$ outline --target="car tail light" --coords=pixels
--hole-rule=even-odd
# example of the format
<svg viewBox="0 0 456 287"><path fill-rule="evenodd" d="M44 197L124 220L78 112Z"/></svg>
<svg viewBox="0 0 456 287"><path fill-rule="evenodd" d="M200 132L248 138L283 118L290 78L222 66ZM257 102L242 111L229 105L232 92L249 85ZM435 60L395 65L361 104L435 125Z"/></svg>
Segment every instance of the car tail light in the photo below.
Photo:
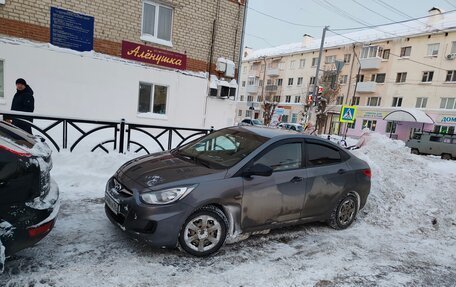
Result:
<svg viewBox="0 0 456 287"><path fill-rule="evenodd" d="M371 178L372 175L371 170L372 169L364 169L362 172L364 175L370 178Z"/></svg>
<svg viewBox="0 0 456 287"><path fill-rule="evenodd" d="M12 153L17 156L26 157L31 157L32 155L31 153L27 152L24 151L11 145L9 146L4 145L0 145L0 149L2 149L8 152Z"/></svg>
<svg viewBox="0 0 456 287"><path fill-rule="evenodd" d="M54 220L40 226L31 228L28 229L28 233L29 237L35 237L46 233L50 231L52 228L54 224Z"/></svg>

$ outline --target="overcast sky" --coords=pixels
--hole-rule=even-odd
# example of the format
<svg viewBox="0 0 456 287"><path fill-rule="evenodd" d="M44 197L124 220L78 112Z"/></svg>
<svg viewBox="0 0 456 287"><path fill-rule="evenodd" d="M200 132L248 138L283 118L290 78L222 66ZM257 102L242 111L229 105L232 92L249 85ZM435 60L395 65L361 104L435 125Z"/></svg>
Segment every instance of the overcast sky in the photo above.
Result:
<svg viewBox="0 0 456 287"><path fill-rule="evenodd" d="M302 41L302 35L307 34L320 39L323 26L328 25L332 28L358 27L367 25L387 23L409 19L409 17L417 17L426 16L429 9L435 6L447 11L456 9L456 0L283 0L279 1L273 0L249 0L248 5L245 41L244 45L255 49ZM286 23L271 17L275 17L295 24ZM315 26L319 27L305 27L304 25ZM270 15L268 16L262 15L261 13Z"/></svg>

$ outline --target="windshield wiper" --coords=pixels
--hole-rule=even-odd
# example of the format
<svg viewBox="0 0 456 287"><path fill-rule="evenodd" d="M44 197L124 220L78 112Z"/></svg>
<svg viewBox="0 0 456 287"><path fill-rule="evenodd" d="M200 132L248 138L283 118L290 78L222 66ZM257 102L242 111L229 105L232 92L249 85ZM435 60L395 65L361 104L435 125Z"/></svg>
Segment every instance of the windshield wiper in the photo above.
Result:
<svg viewBox="0 0 456 287"><path fill-rule="evenodd" d="M177 152L176 154L181 157L185 159L193 161L194 163L202 165L208 168L212 168L208 161L202 159L196 156L194 156L182 153L183 152Z"/></svg>

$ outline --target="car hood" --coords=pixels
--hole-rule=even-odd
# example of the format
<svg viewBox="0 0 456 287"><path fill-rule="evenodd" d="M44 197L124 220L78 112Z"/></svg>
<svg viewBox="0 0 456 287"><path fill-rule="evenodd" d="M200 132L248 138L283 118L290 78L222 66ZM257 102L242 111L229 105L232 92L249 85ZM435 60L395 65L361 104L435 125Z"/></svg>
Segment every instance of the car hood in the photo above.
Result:
<svg viewBox="0 0 456 287"><path fill-rule="evenodd" d="M223 178L226 173L226 170L211 169L188 160L180 158L168 152L163 152L137 158L128 162L121 167L115 175L121 184L132 191L144 192L164 188L178 184L194 184L203 181L207 181L212 179Z"/></svg>

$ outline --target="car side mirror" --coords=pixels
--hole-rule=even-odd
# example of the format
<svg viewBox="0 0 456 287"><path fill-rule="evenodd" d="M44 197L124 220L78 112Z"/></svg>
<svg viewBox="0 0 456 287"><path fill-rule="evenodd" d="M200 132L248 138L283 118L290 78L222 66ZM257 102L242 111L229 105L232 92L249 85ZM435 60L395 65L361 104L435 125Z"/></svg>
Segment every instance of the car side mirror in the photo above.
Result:
<svg viewBox="0 0 456 287"><path fill-rule="evenodd" d="M273 172L273 169L270 167L263 164L255 164L242 174L244 175L242 176L249 177L253 175L262 176L268 177L266 176L271 176Z"/></svg>

